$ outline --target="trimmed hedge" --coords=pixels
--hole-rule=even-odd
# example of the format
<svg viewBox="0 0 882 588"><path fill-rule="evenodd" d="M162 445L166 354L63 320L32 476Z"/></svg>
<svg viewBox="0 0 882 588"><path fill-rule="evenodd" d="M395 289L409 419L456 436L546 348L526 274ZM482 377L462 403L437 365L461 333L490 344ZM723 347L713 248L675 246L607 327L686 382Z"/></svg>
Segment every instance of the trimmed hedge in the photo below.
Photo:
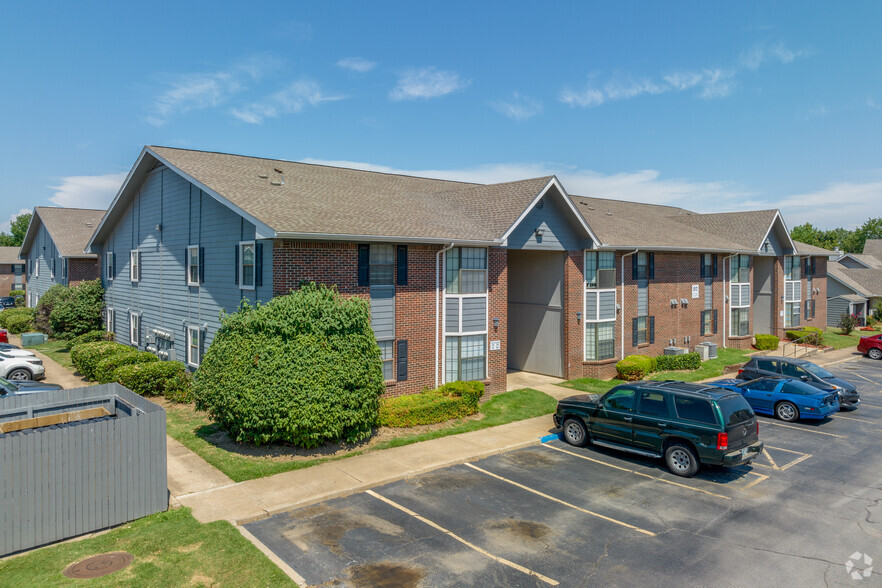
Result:
<svg viewBox="0 0 882 588"><path fill-rule="evenodd" d="M91 331L73 338L68 341L68 348L72 349L78 345L86 343L106 341L113 341L114 337L113 333L102 330L94 330L96 331Z"/></svg>
<svg viewBox="0 0 882 588"><path fill-rule="evenodd" d="M379 425L390 427L406 427L438 423L475 414L478 410L478 402L484 392L484 385L480 382L453 382L435 389L416 394L381 400L379 414Z"/></svg>
<svg viewBox="0 0 882 588"><path fill-rule="evenodd" d="M779 345L780 340L776 335L762 334L755 334L756 343L755 347L759 350L777 350Z"/></svg>
<svg viewBox="0 0 882 588"><path fill-rule="evenodd" d="M33 308L22 307L20 308L14 308L3 310L0 314L0 328L5 328L9 333L18 334L35 330L34 321L35 312Z"/></svg>
<svg viewBox="0 0 882 588"><path fill-rule="evenodd" d="M335 289L311 283L291 293L254 306L244 301L237 312L222 317L222 325L204 356L195 376L194 389L197 408L208 411L212 418L237 441L258 444L281 442L309 448L336 441L355 442L369 437L378 420L379 398L385 391L380 351L371 327L369 302L361 297L343 298Z"/></svg>
<svg viewBox="0 0 882 588"><path fill-rule="evenodd" d="M616 363L616 369L619 379L630 381L642 380L646 375L654 371L656 360L648 356L642 355L630 355Z"/></svg>
<svg viewBox="0 0 882 588"><path fill-rule="evenodd" d="M114 374L117 368L125 365L136 364L145 364L159 361L158 357L151 353L146 351L139 351L130 348L130 352L113 353L98 361L94 371L95 379L101 384L109 383L115 381Z"/></svg>
<svg viewBox="0 0 882 588"><path fill-rule="evenodd" d="M118 343L110 341L103 342L85 343L71 348L70 358L74 366L81 375L90 380L96 380L95 371L99 362L105 358L115 354L124 353L132 351L131 347Z"/></svg>
<svg viewBox="0 0 882 588"><path fill-rule="evenodd" d="M26 290L11 290L8 295L15 299L15 303L16 307L20 307L24 306Z"/></svg>
<svg viewBox="0 0 882 588"><path fill-rule="evenodd" d="M682 355L663 355L655 357L655 371L695 370L701 367L701 361L700 354L696 352L690 352Z"/></svg>
<svg viewBox="0 0 882 588"><path fill-rule="evenodd" d="M784 332L787 339L794 341L799 339L803 339L802 343L805 343L813 345L820 345L822 333L818 328L808 327L805 329L795 330L791 330Z"/></svg>
<svg viewBox="0 0 882 588"><path fill-rule="evenodd" d="M122 365L113 372L113 380L140 395L145 396L161 395L174 402L191 402L193 398L192 379L185 365L177 361L151 361L153 362Z"/></svg>

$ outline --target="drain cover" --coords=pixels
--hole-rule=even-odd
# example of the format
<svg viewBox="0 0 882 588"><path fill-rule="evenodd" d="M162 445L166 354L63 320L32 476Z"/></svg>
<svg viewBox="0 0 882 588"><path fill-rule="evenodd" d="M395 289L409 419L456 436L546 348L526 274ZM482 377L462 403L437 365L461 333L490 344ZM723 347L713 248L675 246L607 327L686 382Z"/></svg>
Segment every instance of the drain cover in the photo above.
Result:
<svg viewBox="0 0 882 588"><path fill-rule="evenodd" d="M129 566L133 561L133 557L130 553L124 552L111 552L104 554L93 556L79 562L74 563L68 566L63 572L64 576L71 578L80 578L84 579L101 577L121 570Z"/></svg>

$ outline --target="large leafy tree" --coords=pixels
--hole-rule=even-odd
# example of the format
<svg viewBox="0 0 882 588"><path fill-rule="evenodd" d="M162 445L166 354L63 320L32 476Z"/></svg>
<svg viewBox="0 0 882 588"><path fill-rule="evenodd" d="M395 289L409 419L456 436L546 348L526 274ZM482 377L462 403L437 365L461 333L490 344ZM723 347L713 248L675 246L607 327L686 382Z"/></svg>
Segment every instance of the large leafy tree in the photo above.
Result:
<svg viewBox="0 0 882 588"><path fill-rule="evenodd" d="M0 246L21 246L32 215L31 213L24 213L17 216L11 223L10 233L0 232Z"/></svg>
<svg viewBox="0 0 882 588"><path fill-rule="evenodd" d="M820 229L809 223L794 227L791 231L791 237L795 240L832 250L837 247L843 252L852 253L858 253L862 252L866 239L882 239L882 218L870 218L858 228L851 230L840 228L825 230Z"/></svg>

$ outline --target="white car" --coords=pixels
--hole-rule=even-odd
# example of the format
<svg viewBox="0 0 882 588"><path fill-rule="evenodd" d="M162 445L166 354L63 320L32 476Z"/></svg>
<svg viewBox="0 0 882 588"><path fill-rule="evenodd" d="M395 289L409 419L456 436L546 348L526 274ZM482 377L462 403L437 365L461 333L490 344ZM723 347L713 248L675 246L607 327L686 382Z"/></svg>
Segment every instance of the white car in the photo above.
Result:
<svg viewBox="0 0 882 588"><path fill-rule="evenodd" d="M4 344L0 344L0 354L2 354L14 357L35 357L35 353L29 350L23 349L18 348L12 345Z"/></svg>
<svg viewBox="0 0 882 588"><path fill-rule="evenodd" d="M6 352L0 352L0 377L13 381L32 380L39 380L45 378L45 369L41 360L33 356L16 357L10 355Z"/></svg>

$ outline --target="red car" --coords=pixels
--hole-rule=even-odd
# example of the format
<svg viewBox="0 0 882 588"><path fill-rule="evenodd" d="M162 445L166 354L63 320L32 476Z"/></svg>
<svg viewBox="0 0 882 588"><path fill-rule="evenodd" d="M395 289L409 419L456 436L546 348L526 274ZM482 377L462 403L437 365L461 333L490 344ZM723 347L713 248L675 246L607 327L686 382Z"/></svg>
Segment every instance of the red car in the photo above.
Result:
<svg viewBox="0 0 882 588"><path fill-rule="evenodd" d="M0 329L0 343L8 343L8 337L7 330L3 329Z"/></svg>
<svg viewBox="0 0 882 588"><path fill-rule="evenodd" d="M882 335L875 335L861 338L857 346L858 351L867 355L873 359L882 359Z"/></svg>

